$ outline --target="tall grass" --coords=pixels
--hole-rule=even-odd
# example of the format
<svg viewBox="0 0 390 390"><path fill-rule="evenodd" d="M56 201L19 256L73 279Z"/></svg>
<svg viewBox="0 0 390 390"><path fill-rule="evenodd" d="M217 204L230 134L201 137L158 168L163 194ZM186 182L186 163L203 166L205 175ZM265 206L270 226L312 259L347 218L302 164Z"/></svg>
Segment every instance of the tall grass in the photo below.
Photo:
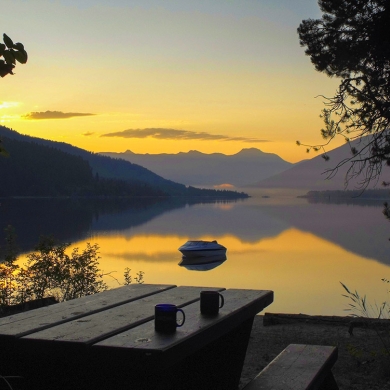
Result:
<svg viewBox="0 0 390 390"><path fill-rule="evenodd" d="M384 324L377 321L373 321L373 319L382 320L390 320L390 304L386 301L379 304L377 303L372 304L367 301L367 297L358 293L358 291L352 291L344 284L340 282L346 294L341 294L350 301L346 310L349 311L351 316L359 319L359 322L364 326L373 328L382 346L379 350L371 351L372 355L381 360L381 364L386 375L390 375L388 368L389 368L390 358L390 336L388 327L384 331L382 325ZM385 283L390 283L388 279L380 279ZM350 326L350 333L352 336L352 330ZM356 351L353 352L356 356Z"/></svg>

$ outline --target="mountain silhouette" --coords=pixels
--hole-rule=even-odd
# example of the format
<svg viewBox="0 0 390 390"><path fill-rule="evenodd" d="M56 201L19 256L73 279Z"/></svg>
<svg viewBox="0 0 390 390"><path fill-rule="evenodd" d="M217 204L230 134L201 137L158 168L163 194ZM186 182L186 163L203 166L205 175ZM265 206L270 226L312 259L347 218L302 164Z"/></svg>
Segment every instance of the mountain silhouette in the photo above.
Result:
<svg viewBox="0 0 390 390"><path fill-rule="evenodd" d="M347 180L348 170L351 165L347 163L340 167L334 175L329 172L336 167L338 163L352 156L351 151L351 147L355 147L360 148L362 144L367 143L368 138L364 138L353 141L349 144L343 145L328 152L329 160L327 161L320 155L308 160L304 160L285 171L247 186L247 188L271 189L294 189L307 191L314 190L318 191L331 190L342 190L347 189L349 190L362 189L362 183L365 178L364 174L354 178ZM383 180L373 180L367 188L372 188L379 187ZM387 167L383 166L382 176L387 173Z"/></svg>
<svg viewBox="0 0 390 390"><path fill-rule="evenodd" d="M158 187L170 193L180 193L184 191L185 186L181 184L172 182L163 178L147 169L143 167L123 161L113 159L96 154L63 142L52 141L20 134L16 131L10 129L0 125L0 136L6 144L6 138L14 140L33 143L50 147L72 155L79 156L89 163L93 171L94 175L98 174L101 178L139 181L144 182L149 185Z"/></svg>
<svg viewBox="0 0 390 390"><path fill-rule="evenodd" d="M188 185L202 187L202 186L209 187L229 184L236 187L240 187L250 183L256 182L284 171L293 165L275 154L262 152L261 150L254 148L242 149L239 153L232 155L227 155L220 153L205 154L198 151L193 150L186 153L182 152L175 154L136 154L129 150L123 153L103 152L100 154L114 158L120 158L142 166L158 174L165 178Z"/></svg>
<svg viewBox="0 0 390 390"><path fill-rule="evenodd" d="M5 149L10 151L11 158L2 158L3 172L7 172L8 184L3 186L7 191L1 195L6 196L24 195L35 196L49 195L53 196L73 194L75 187L79 187L75 193L80 194L80 185L74 183L72 176L80 176L79 182L93 185L92 194L111 195L152 196L171 195L194 196L244 197L245 194L229 191L220 191L204 190L186 186L166 179L139 165L120 159L116 159L87 151L62 142L57 142L21 134L4 126L0 126L0 137L4 144ZM18 193L25 179L31 181L31 186L26 193ZM65 176L70 180L67 188L61 185ZM91 189L84 188L82 193L84 194ZM80 177L81 169L84 173L84 177ZM61 174L53 165L54 161ZM53 186L53 181L58 181L57 185ZM18 170L18 176L14 174ZM94 177L94 182L90 181Z"/></svg>

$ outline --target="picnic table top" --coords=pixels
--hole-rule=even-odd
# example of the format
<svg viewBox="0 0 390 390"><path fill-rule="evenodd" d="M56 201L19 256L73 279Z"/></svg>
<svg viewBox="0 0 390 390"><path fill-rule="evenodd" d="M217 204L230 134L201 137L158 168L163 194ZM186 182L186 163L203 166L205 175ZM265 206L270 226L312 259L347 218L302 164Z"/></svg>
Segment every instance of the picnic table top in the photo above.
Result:
<svg viewBox="0 0 390 390"><path fill-rule="evenodd" d="M8 358L14 354L36 356L41 353L54 359L88 353L88 358L98 358L107 362L113 359L120 361L133 361L158 359L171 365L190 355L195 353L252 318L267 306L273 302L273 291L267 290L232 289L202 287L147 284L134 284L110 290L97 294L5 317L0 319L0 344ZM172 334L162 334L154 331L154 306L159 303L174 303L185 311L186 319L185 324ZM218 290L224 297L225 303L216 316L203 316L200 312L200 291L207 290Z"/></svg>

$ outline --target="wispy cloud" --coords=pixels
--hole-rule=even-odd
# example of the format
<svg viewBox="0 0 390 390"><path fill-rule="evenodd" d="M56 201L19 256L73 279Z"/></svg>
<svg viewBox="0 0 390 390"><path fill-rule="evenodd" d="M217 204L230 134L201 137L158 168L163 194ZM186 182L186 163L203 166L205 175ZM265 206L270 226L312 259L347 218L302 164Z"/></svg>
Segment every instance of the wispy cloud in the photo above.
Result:
<svg viewBox="0 0 390 390"><path fill-rule="evenodd" d="M250 143L269 142L271 141L267 140L255 138L241 137L232 137L224 135L219 135L202 132L164 128L146 128L144 129L130 129L122 131L103 134L101 137L135 138L151 138L169 140L198 140L207 141L211 140L230 141L238 141Z"/></svg>
<svg viewBox="0 0 390 390"><path fill-rule="evenodd" d="M21 116L23 117L21 118L28 120L35 120L56 119L66 119L74 117L87 116L92 116L97 114L89 113L77 113L71 112L67 113L59 111L46 111L44 112L31 112Z"/></svg>
<svg viewBox="0 0 390 390"><path fill-rule="evenodd" d="M0 104L0 109L10 108L19 106L19 103L17 102L3 102L1 103Z"/></svg>
<svg viewBox="0 0 390 390"><path fill-rule="evenodd" d="M96 133L94 132L86 132L81 134L84 136L91 136Z"/></svg>

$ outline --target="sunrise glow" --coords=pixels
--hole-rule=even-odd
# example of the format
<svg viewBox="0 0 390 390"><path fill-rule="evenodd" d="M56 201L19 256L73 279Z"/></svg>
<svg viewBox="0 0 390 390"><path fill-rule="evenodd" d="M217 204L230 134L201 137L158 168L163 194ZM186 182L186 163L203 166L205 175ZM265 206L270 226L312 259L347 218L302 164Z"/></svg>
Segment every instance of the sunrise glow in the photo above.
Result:
<svg viewBox="0 0 390 390"><path fill-rule="evenodd" d="M296 139L309 143L321 142L320 131L322 124L319 115L324 103L319 95L329 96L333 93L338 82L316 72L300 46L296 30L302 19L320 16L316 0L292 2L288 0L248 2L218 0L211 2L174 1L164 4L155 0L128 2L121 0L110 1L64 1L36 0L32 2L13 0L3 10L3 30L17 42L23 42L29 54L28 64L17 66L14 76L2 78L2 94L0 104L0 119L3 124L23 134L64 142L95 152L122 152L128 149L136 153L176 153L196 150L206 153L235 154L244 148L253 147L276 154L293 163L306 158L305 149L295 146ZM160 134L150 134L148 129L160 129ZM342 141L333 143L332 147L339 146ZM51 18L41 18L45 13Z"/></svg>

